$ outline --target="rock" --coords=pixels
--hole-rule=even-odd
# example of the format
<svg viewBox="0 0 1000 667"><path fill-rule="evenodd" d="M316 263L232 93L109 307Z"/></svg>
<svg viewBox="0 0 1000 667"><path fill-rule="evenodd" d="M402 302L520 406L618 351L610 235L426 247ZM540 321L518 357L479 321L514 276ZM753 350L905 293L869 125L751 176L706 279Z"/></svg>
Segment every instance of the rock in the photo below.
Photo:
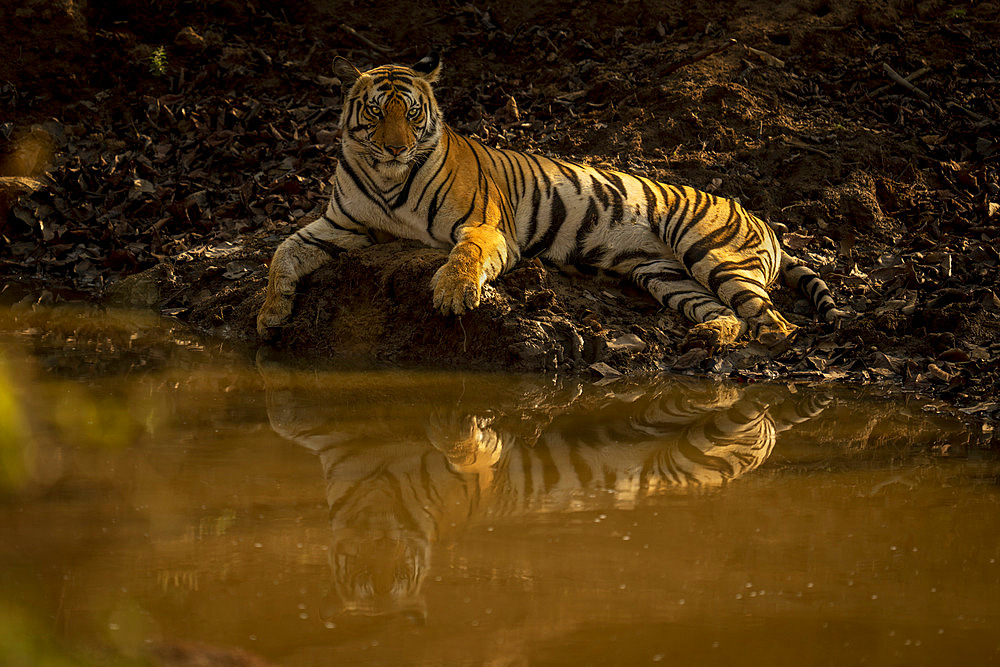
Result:
<svg viewBox="0 0 1000 667"><path fill-rule="evenodd" d="M625 350L631 352L641 352L645 350L648 345L636 335L629 333L618 337L614 340L607 343L607 348L611 350Z"/></svg>
<svg viewBox="0 0 1000 667"><path fill-rule="evenodd" d="M619 377L623 374L614 368L603 362L596 362L588 367L603 378L614 378Z"/></svg>
<svg viewBox="0 0 1000 667"><path fill-rule="evenodd" d="M708 358L708 352L703 348L693 348L681 355L673 364L673 368L679 370L694 369L699 367L704 360Z"/></svg>
<svg viewBox="0 0 1000 667"><path fill-rule="evenodd" d="M110 285L105 292L104 301L107 305L125 308L152 309L159 309L162 299L161 287L171 282L174 276L172 266L165 264L160 264L146 271L126 277Z"/></svg>
<svg viewBox="0 0 1000 667"><path fill-rule="evenodd" d="M176 35L174 39L174 44L184 49L195 51L205 48L205 39L200 35L198 35L192 27L188 26L181 29Z"/></svg>
<svg viewBox="0 0 1000 667"><path fill-rule="evenodd" d="M928 373L934 378L945 383L951 380L952 374L945 371L935 364L933 363L929 363L927 369Z"/></svg>

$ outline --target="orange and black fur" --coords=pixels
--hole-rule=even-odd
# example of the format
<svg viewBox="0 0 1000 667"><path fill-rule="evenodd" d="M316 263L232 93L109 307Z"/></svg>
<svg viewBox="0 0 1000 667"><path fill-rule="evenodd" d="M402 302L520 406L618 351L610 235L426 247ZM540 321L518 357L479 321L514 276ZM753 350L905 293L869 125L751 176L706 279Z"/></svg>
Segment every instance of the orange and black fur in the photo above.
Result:
<svg viewBox="0 0 1000 667"><path fill-rule="evenodd" d="M478 306L483 285L514 266L522 258L539 257L557 264L586 266L626 276L695 323L689 336L711 347L730 344L747 331L767 344L783 340L797 329L773 306L766 289L779 275L807 295L828 322L841 316L824 281L813 271L782 250L773 229L734 201L688 187L662 184L649 179L554 158L485 146L452 130L444 123L431 86L441 69L436 56L411 67L385 65L362 73L342 58L335 59L335 70L344 85L343 139L329 204L323 216L283 241L273 257L264 305L257 320L261 336L289 318L298 281L330 259L331 253L370 245L379 231L450 250L449 258L432 278L434 306L444 313L460 314Z"/></svg>

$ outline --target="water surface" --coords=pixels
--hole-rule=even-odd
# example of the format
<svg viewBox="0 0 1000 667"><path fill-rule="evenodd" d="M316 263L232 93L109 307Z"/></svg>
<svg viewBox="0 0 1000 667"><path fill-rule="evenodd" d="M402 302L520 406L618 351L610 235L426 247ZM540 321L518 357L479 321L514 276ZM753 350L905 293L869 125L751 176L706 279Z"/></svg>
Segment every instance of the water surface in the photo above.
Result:
<svg viewBox="0 0 1000 667"><path fill-rule="evenodd" d="M240 664L726 664L982 664L998 661L1000 610L1000 462L956 421L928 412L917 400L890 400L845 387L743 385L670 377L596 385L567 379L364 369L302 369L186 338L156 321L123 314L96 321L81 312L5 316L0 352L0 664L183 664L194 657Z"/></svg>

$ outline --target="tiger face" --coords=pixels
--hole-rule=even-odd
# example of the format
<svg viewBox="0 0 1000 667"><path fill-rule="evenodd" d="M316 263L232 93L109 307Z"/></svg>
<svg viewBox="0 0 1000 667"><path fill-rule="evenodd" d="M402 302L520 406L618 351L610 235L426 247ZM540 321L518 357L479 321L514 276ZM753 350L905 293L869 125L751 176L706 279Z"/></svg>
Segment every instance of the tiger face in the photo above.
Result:
<svg viewBox="0 0 1000 667"><path fill-rule="evenodd" d="M427 535L421 532L402 529L383 530L367 528L362 520L361 525L334 526L335 539L330 555L333 585L325 604L324 617L331 618L347 615L372 616L404 615L419 621L426 617L426 603L421 592L425 576L429 568L431 545Z"/></svg>
<svg viewBox="0 0 1000 667"><path fill-rule="evenodd" d="M407 175L412 165L430 152L440 138L442 121L431 87L440 70L440 62L436 55L424 59L412 67L386 65L362 73L345 59L337 56L333 69L342 82L345 100L341 123L345 140L344 149L354 153L388 181L400 181Z"/></svg>

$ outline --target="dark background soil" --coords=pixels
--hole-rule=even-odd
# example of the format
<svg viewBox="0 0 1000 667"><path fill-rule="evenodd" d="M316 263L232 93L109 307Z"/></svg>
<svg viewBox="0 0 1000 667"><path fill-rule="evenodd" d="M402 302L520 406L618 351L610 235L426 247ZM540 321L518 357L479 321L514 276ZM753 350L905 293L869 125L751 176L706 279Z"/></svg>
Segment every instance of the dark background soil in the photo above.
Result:
<svg viewBox="0 0 1000 667"><path fill-rule="evenodd" d="M0 194L0 302L30 308L63 300L108 296L119 303L154 307L210 333L249 340L272 247L323 205L333 168L340 93L331 71L332 56L345 55L362 69L386 62L413 63L431 50L441 51L446 67L437 93L451 125L492 145L559 154L735 197L756 214L789 227L783 243L821 272L852 319L838 327L816 324L806 302L780 288L774 298L804 330L789 348L771 351L752 345L711 355L678 351L687 324L636 293L529 264L498 282L479 311L458 321L430 314L427 281L444 255L400 243L342 257L307 282L295 319L275 345L302 351L441 365L605 373L665 369L757 379L809 377L887 383L939 396L976 416L996 418L1000 340L1000 140L1000 6L996 3L804 0L753 2L424 2L112 1L30 0L0 6L7 37L0 47L0 177L37 177L39 189L6 187ZM916 72L914 91L893 82L885 66L905 77Z"/></svg>

